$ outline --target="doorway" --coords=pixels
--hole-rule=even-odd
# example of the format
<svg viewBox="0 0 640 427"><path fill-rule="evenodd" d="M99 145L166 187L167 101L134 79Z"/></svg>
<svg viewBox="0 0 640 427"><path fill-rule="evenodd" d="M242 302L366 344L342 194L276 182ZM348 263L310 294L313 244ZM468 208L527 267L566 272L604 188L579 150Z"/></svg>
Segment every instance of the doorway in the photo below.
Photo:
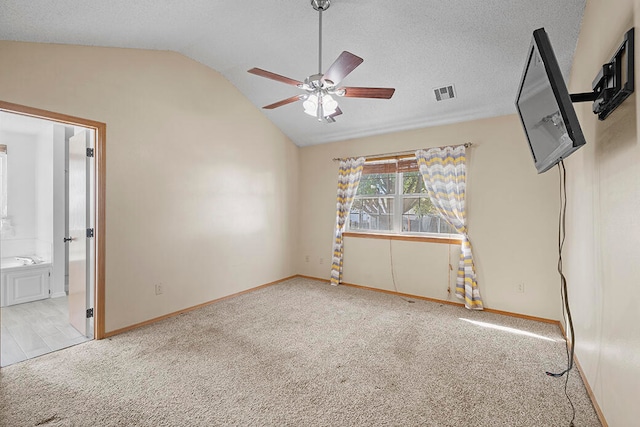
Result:
<svg viewBox="0 0 640 427"><path fill-rule="evenodd" d="M104 234L105 146L106 126L101 123L0 101L0 114L27 123L38 123L46 129L38 138L28 138L18 132L13 134L14 157L10 148L0 140L0 176L5 177L0 184L4 190L8 182L9 187L1 200L2 226L2 289L1 298L4 321L0 322L0 337L3 343L0 366L46 353L46 346L52 351L92 339L101 339L104 335ZM24 168L18 158L28 152L29 142L40 147L33 166ZM16 344L14 335L19 336L20 345L14 347L24 352L9 352L12 344ZM54 138L47 144L40 141L49 135ZM7 136L0 121L0 135ZM23 185L24 190L16 190L18 184ZM6 171L14 172L7 180Z"/></svg>

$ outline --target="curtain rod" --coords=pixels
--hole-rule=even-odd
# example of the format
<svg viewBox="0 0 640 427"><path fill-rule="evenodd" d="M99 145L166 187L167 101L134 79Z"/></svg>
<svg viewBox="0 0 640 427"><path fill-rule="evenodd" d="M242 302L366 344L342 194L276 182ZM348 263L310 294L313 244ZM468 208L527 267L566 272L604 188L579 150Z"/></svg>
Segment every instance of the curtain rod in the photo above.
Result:
<svg viewBox="0 0 640 427"><path fill-rule="evenodd" d="M334 161L339 161L348 159L353 158L365 157L366 159L373 158L373 159L380 158L396 156L404 155L413 154L420 149L413 149L415 150L410 150L398 152L385 153L379 154L374 154L362 156L357 156L337 158L331 159ZM454 147L464 146L466 149L472 145L471 141L466 143L451 146L429 147L423 149L426 150L433 148L438 148Z"/></svg>

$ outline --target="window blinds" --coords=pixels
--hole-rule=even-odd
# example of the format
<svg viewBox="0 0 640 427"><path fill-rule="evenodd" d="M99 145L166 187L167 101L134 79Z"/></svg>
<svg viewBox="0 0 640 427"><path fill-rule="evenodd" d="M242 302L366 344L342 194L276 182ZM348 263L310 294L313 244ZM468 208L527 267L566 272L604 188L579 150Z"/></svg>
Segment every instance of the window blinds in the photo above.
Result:
<svg viewBox="0 0 640 427"><path fill-rule="evenodd" d="M379 160L367 161L364 165L362 174L381 174L403 172L408 172L419 171L416 157L412 157L410 158L400 158L385 160Z"/></svg>

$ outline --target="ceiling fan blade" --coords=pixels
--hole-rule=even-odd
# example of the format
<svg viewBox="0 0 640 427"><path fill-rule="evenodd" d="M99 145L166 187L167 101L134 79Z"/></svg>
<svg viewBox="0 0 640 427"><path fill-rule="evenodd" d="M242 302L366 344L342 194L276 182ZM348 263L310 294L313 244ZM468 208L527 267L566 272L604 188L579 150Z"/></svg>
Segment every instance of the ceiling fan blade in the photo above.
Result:
<svg viewBox="0 0 640 427"><path fill-rule="evenodd" d="M265 109L272 109L295 102L304 98L304 95L297 95L292 97L291 97L277 102L263 107Z"/></svg>
<svg viewBox="0 0 640 427"><path fill-rule="evenodd" d="M287 84L295 86L301 86L303 83L299 81L277 74L258 68L251 68L248 72L256 75L278 81Z"/></svg>
<svg viewBox="0 0 640 427"><path fill-rule="evenodd" d="M368 98L389 99L392 97L395 91L395 88L381 88L359 87L343 87L342 90L344 90L344 97Z"/></svg>
<svg viewBox="0 0 640 427"><path fill-rule="evenodd" d="M363 62L363 59L347 51L343 51L333 64L329 68L323 77L323 81L330 81L334 85L338 84L350 73Z"/></svg>

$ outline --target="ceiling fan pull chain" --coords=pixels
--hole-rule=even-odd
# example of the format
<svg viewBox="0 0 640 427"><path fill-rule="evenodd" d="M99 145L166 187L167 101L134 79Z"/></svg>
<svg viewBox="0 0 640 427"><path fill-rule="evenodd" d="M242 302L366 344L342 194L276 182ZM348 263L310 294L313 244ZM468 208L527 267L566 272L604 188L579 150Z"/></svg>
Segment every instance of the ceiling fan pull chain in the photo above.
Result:
<svg viewBox="0 0 640 427"><path fill-rule="evenodd" d="M324 116L323 97L322 92L318 92L318 102L316 114L317 118L318 121L322 121L322 120Z"/></svg>

